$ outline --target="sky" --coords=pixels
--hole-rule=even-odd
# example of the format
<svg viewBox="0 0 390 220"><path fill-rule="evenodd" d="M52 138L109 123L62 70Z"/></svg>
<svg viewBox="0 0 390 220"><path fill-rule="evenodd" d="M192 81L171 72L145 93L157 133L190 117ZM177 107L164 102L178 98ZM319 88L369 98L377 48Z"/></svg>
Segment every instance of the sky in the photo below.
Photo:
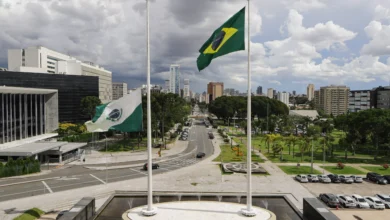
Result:
<svg viewBox="0 0 390 220"><path fill-rule="evenodd" d="M258 86L263 86L263 93L268 88L289 92L306 93L307 84L313 83L316 88L332 84L349 86L351 90L364 89L389 85L390 81L390 0L250 0L251 81L252 91ZM0 67L7 67L7 50L37 46L43 46L78 58L96 63L111 71L114 82L127 82L130 89L146 83L146 0L0 0ZM236 52L214 59L210 66L199 72L196 66L198 51L203 44L218 27L247 4L247 0L150 0L150 29L151 83L164 85L164 80L169 79L169 65L178 63L181 67L181 79L190 79L190 89L195 92L206 92L207 82L224 82L224 88L234 88L244 93L247 88L247 51Z"/></svg>

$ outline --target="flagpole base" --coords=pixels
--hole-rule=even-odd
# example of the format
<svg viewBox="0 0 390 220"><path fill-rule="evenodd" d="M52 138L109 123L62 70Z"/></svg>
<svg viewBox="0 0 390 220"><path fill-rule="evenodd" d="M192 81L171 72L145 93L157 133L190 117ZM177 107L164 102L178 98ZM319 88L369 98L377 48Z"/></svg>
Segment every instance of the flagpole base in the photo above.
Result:
<svg viewBox="0 0 390 220"><path fill-rule="evenodd" d="M247 209L241 209L241 214L247 217L252 217L256 216L257 213L256 212L254 209L249 210Z"/></svg>
<svg viewBox="0 0 390 220"><path fill-rule="evenodd" d="M142 209L141 213L142 213L143 216L153 216L157 214L157 209L156 207L152 207L151 210L149 210L146 208Z"/></svg>

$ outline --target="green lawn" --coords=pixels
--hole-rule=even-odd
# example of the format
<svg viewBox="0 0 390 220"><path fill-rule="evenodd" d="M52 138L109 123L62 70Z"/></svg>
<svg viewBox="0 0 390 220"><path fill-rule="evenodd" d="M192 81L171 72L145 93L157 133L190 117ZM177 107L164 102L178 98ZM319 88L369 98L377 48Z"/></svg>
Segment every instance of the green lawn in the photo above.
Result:
<svg viewBox="0 0 390 220"><path fill-rule="evenodd" d="M362 166L362 168L363 168L370 171L375 172L382 175L390 175L390 169L387 169L387 170L380 166Z"/></svg>
<svg viewBox="0 0 390 220"><path fill-rule="evenodd" d="M350 166L345 166L344 169L340 169L335 166L321 166L321 168L323 168L329 172L335 174L350 174L359 175L366 174L366 173L355 168Z"/></svg>
<svg viewBox="0 0 390 220"><path fill-rule="evenodd" d="M313 172L311 172L311 167L309 166L299 166L301 167L293 166L279 166L279 168L283 170L286 174L294 175L301 174L322 174L321 172L313 168Z"/></svg>
<svg viewBox="0 0 390 220"><path fill-rule="evenodd" d="M241 153L242 151L242 156L237 156L237 152L232 150L231 146L229 145L221 145L220 148L221 148L221 152L219 156L218 157L214 159L214 161L231 162L242 162L246 161L246 155L247 149L246 151L246 146L240 145L241 146L239 149ZM263 160L257 155L252 153L252 161L255 162L263 162Z"/></svg>
<svg viewBox="0 0 390 220"><path fill-rule="evenodd" d="M124 139L114 143L110 144L109 143L107 147L107 152L111 152L109 153L116 152L133 151L142 151L147 149L146 144L147 140L145 139L142 140L138 149L138 143L137 139ZM106 149L104 148L103 147L100 151L102 152L106 152Z"/></svg>
<svg viewBox="0 0 390 220"><path fill-rule="evenodd" d="M22 214L12 220L33 220L38 218L45 213L41 210L37 208L33 208L31 209L30 209L26 211Z"/></svg>

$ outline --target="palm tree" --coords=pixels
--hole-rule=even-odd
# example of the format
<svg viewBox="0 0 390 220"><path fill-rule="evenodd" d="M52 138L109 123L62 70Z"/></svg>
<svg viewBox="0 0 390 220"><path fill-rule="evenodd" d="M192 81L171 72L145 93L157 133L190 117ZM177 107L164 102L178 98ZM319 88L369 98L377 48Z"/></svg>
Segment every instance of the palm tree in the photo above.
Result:
<svg viewBox="0 0 390 220"><path fill-rule="evenodd" d="M270 145L273 145L274 141L279 137L279 135L273 134L267 134L265 137L265 142L267 143L268 153L270 152Z"/></svg>
<svg viewBox="0 0 390 220"><path fill-rule="evenodd" d="M301 163L303 160L303 153L307 151L310 148L311 140L309 137L305 137L300 141L299 145L299 149L301 154Z"/></svg>

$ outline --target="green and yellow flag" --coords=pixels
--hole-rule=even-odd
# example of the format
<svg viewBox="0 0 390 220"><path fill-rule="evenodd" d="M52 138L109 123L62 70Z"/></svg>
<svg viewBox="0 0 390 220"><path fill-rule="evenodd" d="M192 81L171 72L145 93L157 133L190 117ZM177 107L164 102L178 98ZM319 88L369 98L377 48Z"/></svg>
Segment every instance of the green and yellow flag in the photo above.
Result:
<svg viewBox="0 0 390 220"><path fill-rule="evenodd" d="M207 67L211 63L212 59L222 56L229 53L241 50L245 50L245 40L244 42L245 34L245 7L244 7L227 21L220 27L216 29L209 39L203 44L199 51L201 53L197 59L197 66L199 71L200 71Z"/></svg>

